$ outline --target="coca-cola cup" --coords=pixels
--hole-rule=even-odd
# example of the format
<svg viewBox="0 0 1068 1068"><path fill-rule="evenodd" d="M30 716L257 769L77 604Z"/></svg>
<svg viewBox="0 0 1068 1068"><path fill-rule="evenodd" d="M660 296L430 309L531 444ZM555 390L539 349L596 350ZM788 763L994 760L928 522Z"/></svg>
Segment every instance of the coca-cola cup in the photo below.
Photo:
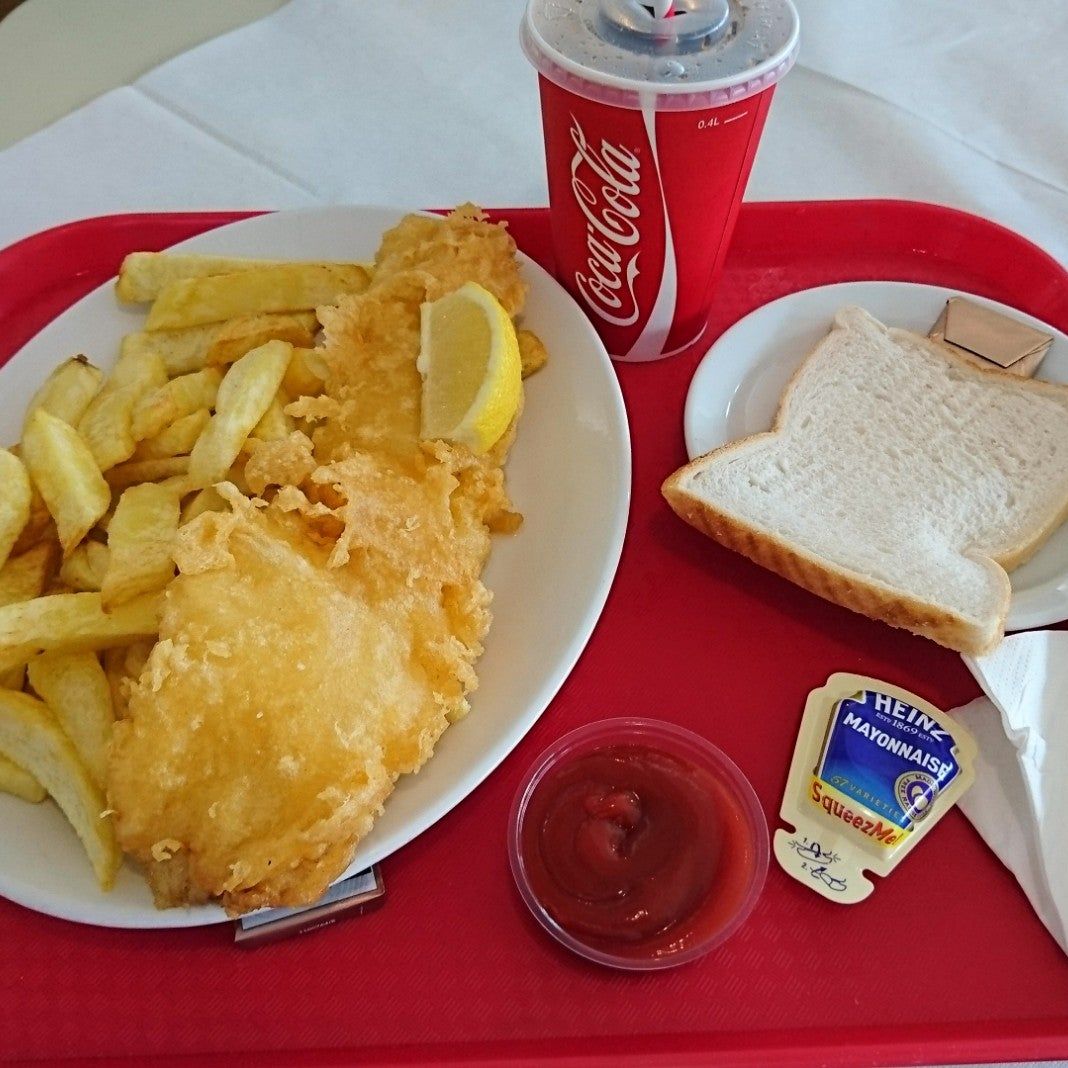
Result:
<svg viewBox="0 0 1068 1068"><path fill-rule="evenodd" d="M521 31L523 49L539 73L556 274L589 315L613 358L637 363L672 355L697 342L707 326L713 296L776 83L792 67L798 49L799 19L791 0L656 0L529 0Z"/></svg>

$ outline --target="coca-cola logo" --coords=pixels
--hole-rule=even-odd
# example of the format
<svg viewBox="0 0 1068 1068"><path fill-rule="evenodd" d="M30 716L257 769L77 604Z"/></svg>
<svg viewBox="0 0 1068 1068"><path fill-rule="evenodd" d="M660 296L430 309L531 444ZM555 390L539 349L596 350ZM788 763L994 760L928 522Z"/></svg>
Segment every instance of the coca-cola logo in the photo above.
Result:
<svg viewBox="0 0 1068 1068"><path fill-rule="evenodd" d="M586 220L588 258L585 271L575 271L575 283L585 302L596 315L615 326L628 326L637 321L639 313L634 291L638 274L639 208L636 199L640 191L640 160L634 153L620 145L602 139L599 152L591 146L581 126L572 114L570 134L576 150L571 162L571 188L578 206Z"/></svg>

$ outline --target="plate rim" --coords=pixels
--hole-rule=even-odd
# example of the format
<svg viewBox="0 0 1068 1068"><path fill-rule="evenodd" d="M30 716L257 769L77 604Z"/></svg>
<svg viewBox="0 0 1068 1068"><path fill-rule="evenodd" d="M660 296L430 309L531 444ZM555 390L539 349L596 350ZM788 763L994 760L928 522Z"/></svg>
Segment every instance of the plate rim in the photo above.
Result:
<svg viewBox="0 0 1068 1068"><path fill-rule="evenodd" d="M700 358L688 385L683 414L683 430L688 463L736 439L727 439L708 449L694 447L700 421L698 410L706 382L712 373L715 353L734 339L752 320L792 302L818 298L845 289L897 290L957 295L1024 318L1028 323L1049 333L1068 349L1068 333L1029 313L993 298L974 293L962 288L934 284L885 279L857 279L806 287L784 295L755 308L736 320L715 339ZM1058 600L1056 591L1035 605L1020 605L1014 589L1006 619L1006 633L1053 625L1068 618L1068 594ZM743 367L751 368L754 361L748 360ZM1068 577L1068 564L1062 573Z"/></svg>
<svg viewBox="0 0 1068 1068"><path fill-rule="evenodd" d="M554 276L520 248L516 257L524 273L535 278L574 308L602 369L617 461L615 470L620 492L613 497L615 504L607 524L608 540L602 543L602 564L593 595L587 602L565 652L542 681L528 704L529 713L517 723L500 747L482 755L463 779L464 785L448 790L438 803L413 822L418 828L410 833L396 833L362 858L359 854L334 883L383 860L418 837L470 796L510 755L539 720L570 675L587 646L600 619L618 571L629 520L633 478L633 457L629 419L618 376L606 349L589 320ZM8 881L0 865L0 896L32 911L89 926L122 930L182 929L234 921L219 905L180 906L141 915L109 917L87 914L66 898L51 892L27 895ZM409 214L440 220L442 213L378 204L326 204L259 213L214 226L166 247L163 251L195 251L198 244L240 228L251 228L277 218L377 216L376 228L379 234ZM109 277L51 319L4 362L16 361L28 347L38 344L53 326L115 286L116 276Z"/></svg>

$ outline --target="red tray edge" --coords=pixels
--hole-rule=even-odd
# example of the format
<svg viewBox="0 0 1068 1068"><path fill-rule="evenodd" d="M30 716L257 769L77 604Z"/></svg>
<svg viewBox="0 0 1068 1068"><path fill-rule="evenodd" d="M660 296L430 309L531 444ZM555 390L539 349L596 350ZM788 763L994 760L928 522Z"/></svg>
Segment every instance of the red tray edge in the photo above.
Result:
<svg viewBox="0 0 1068 1068"><path fill-rule="evenodd" d="M584 1068L607 1063L625 1063L633 1068L695 1068L704 1065L768 1068L803 1065L837 1068L915 1064L977 1064L1012 1061L1026 1042L1028 1060L1054 1060L1068 1056L1068 1039L1051 1031L1049 1021L1020 1021L997 1036L979 1040L966 1024L938 1025L904 1030L890 1026L872 1030L856 1030L832 1041L817 1030L722 1033L715 1053L709 1050L696 1035L674 1034L593 1040L586 1038L527 1040L518 1043L458 1041L402 1047L330 1048L296 1051L237 1051L174 1055L152 1060L160 1068L184 1068L191 1063L208 1068L270 1068L283 1065L295 1068L338 1068L358 1063L363 1068L392 1068L411 1065L477 1065L481 1068L509 1068L514 1065L551 1063L556 1068ZM103 1063L129 1064L130 1059L75 1058L52 1062L72 1068L98 1068ZM19 1060L8 1064L32 1066L41 1062ZM903 1052L906 1048L923 1051L922 1058ZM924 1033L910 1041L917 1029Z"/></svg>
<svg viewBox="0 0 1068 1068"><path fill-rule="evenodd" d="M910 215L919 211L942 217L953 217L1028 246L1048 261L1050 268L1057 273L1068 275L1068 271L1050 254L1034 241L1003 225L971 212L935 202L897 198L831 198L823 200L788 200L744 201L746 210L764 210L779 211L790 208L816 210L846 206L852 208L869 207L875 210L900 210ZM170 221L195 225L203 221L218 220L217 226L284 209L258 208L254 209L216 209L206 210L112 213L84 217L57 224L26 236L0 249L0 259L29 244L60 236L85 228L166 217ZM490 215L499 216L544 212L549 209L544 205L489 207L485 209ZM432 212L445 212L447 208L431 208Z"/></svg>
<svg viewBox="0 0 1068 1068"><path fill-rule="evenodd" d="M997 1035L981 1036L967 1023L859 1030L831 1043L817 1031L722 1033L716 1054L703 1047L699 1035L635 1036L627 1040L549 1039L512 1044L451 1042L419 1046L267 1053L240 1052L169 1056L155 1063L242 1064L280 1064L319 1065L350 1064L357 1055L361 1064L468 1063L487 1065L548 1061L558 1065L585 1065L620 1058L637 1065L741 1064L902 1064L909 1050L923 1049L923 1063L988 1062L1025 1055L1032 1059L1068 1057L1068 1037L1055 1031L1056 1020L1034 1020L1003 1025ZM271 211L272 209L114 213L75 219L31 234L0 250L0 271L7 261L31 251L34 255L85 231L161 221L193 227L199 233ZM922 213L933 219L955 218L974 229L1025 248L1068 286L1068 271L1039 245L1005 226L969 212L936 203L898 199L855 198L812 201L747 201L748 210L828 211L844 205L912 215ZM525 216L546 212L546 207L487 208L493 217ZM60 1063L75 1065L101 1064L99 1058L73 1058Z"/></svg>

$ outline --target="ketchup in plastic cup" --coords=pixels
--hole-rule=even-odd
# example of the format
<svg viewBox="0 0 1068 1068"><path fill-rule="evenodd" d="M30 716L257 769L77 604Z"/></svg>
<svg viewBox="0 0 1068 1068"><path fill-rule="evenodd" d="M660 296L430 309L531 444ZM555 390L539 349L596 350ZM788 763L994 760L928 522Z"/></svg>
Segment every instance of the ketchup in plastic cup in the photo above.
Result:
<svg viewBox="0 0 1068 1068"><path fill-rule="evenodd" d="M568 734L539 757L520 788L510 817L509 850L512 870L520 893L540 924L566 947L595 962L624 969L662 969L689 962L724 942L749 917L764 884L769 858L768 827L752 787L730 759L702 737L672 724L644 719L613 719L590 724Z"/></svg>
<svg viewBox="0 0 1068 1068"><path fill-rule="evenodd" d="M707 326L712 299L776 83L788 72L797 55L800 20L791 0L683 0L655 5L634 0L529 0L521 31L521 44L539 75L556 274L586 311L614 359L637 362L675 354L698 340Z"/></svg>

